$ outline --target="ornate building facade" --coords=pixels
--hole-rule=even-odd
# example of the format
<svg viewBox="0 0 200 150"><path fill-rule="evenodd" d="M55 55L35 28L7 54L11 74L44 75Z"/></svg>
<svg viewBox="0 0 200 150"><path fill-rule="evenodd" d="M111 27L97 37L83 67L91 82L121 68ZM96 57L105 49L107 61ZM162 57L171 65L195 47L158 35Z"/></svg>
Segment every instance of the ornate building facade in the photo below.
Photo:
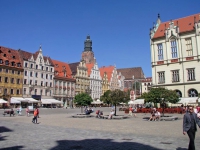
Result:
<svg viewBox="0 0 200 150"><path fill-rule="evenodd" d="M124 91L124 83L125 77L120 73L122 72L118 72L118 79L119 89L122 91Z"/></svg>
<svg viewBox="0 0 200 150"><path fill-rule="evenodd" d="M193 15L161 23L161 20L159 14L158 17L157 22L150 31L151 58L152 70L152 87L164 87L168 89L175 90L180 97L197 97L200 90L200 75L199 77L200 71L200 27L200 14Z"/></svg>
<svg viewBox="0 0 200 150"><path fill-rule="evenodd" d="M34 53L26 52L28 51L18 50L18 51L22 60L24 69L23 89L23 97L27 98L30 97L40 100L40 99L53 98L53 86L54 70L54 66L52 61L50 57L47 57L43 56L42 52L42 48L40 47L38 51Z"/></svg>
<svg viewBox="0 0 200 150"><path fill-rule="evenodd" d="M86 66L86 64L84 60L79 61L81 62L73 63L69 64L70 68L71 69L73 78L77 79L76 80L75 93L75 95L81 93L85 92L89 92L90 95L90 92L86 90L89 90L90 81L88 75L88 70Z"/></svg>
<svg viewBox="0 0 200 150"><path fill-rule="evenodd" d="M108 78L107 73L100 70L100 72L102 80L102 95L108 90L110 89L110 85L108 81Z"/></svg>
<svg viewBox="0 0 200 150"><path fill-rule="evenodd" d="M24 72L19 54L17 50L12 50L14 49L7 48L0 46L0 97L9 102L11 97L22 97L23 78L23 74Z"/></svg>
<svg viewBox="0 0 200 150"><path fill-rule="evenodd" d="M66 63L55 60L52 60L52 61L54 65L54 90L53 94L55 99L60 100L62 102L62 106L65 107L73 107L73 102L75 94L75 79L72 78L72 73L68 64Z"/></svg>
<svg viewBox="0 0 200 150"><path fill-rule="evenodd" d="M93 100L95 100L100 99L100 97L102 93L102 87L101 80L102 82L99 69L97 64L96 61L93 65L93 63L86 64L86 66L88 69L88 74L90 81L91 96Z"/></svg>
<svg viewBox="0 0 200 150"><path fill-rule="evenodd" d="M148 77L146 78L141 80L141 88L142 86L141 90L141 94L146 92L147 94L150 90L152 85L152 77Z"/></svg>

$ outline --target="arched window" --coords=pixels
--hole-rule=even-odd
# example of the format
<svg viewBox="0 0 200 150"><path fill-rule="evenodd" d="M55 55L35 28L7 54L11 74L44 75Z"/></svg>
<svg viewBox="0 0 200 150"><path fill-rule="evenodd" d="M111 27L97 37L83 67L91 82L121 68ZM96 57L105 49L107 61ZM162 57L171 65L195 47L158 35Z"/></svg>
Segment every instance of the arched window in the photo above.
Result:
<svg viewBox="0 0 200 150"><path fill-rule="evenodd" d="M188 92L188 97L198 97L198 91L195 89L189 89Z"/></svg>
<svg viewBox="0 0 200 150"><path fill-rule="evenodd" d="M9 65L9 61L7 59L5 62L5 65Z"/></svg>
<svg viewBox="0 0 200 150"><path fill-rule="evenodd" d="M179 90L175 90L178 96L181 97L182 97L182 92Z"/></svg>

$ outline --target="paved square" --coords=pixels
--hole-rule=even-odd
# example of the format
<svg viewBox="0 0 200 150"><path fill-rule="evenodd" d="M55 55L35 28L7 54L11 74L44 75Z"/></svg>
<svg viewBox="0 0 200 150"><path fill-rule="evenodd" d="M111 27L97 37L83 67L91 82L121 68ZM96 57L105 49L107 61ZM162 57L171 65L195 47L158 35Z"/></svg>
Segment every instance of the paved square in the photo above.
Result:
<svg viewBox="0 0 200 150"><path fill-rule="evenodd" d="M156 150L160 149L165 150L186 150L188 145L188 137L182 134L182 121L183 115L177 114L172 114L179 117L180 119L176 121L155 121L151 122L143 120L142 118L151 114L137 114L137 118L133 117L123 120L112 120L98 119L94 117L90 118L72 118L71 116L76 113L80 113L81 109L78 108L74 109L40 109L40 118L38 120L39 124L34 124L31 122L32 116L29 117L25 116L25 112L23 109L23 116L19 116L11 117L7 115L4 118L2 114L0 117L0 149L39 150L43 149L54 150L66 149L67 150L138 150ZM200 129L196 135L196 148L200 147ZM104 111L104 114L109 114L110 108L96 108ZM124 114L124 112L117 111L117 114ZM0 113L3 114L3 110L0 110Z"/></svg>

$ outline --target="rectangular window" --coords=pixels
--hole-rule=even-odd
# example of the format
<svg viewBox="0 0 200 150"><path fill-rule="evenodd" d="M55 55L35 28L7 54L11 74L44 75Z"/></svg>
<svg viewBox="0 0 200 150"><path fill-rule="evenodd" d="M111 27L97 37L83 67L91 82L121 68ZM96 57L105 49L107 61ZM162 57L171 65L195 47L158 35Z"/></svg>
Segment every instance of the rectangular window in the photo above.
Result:
<svg viewBox="0 0 200 150"><path fill-rule="evenodd" d="M52 75L50 75L50 79L52 80Z"/></svg>
<svg viewBox="0 0 200 150"><path fill-rule="evenodd" d="M48 67L46 67L46 71L48 71Z"/></svg>
<svg viewBox="0 0 200 150"><path fill-rule="evenodd" d="M33 68L33 64L31 64L31 68Z"/></svg>
<svg viewBox="0 0 200 150"><path fill-rule="evenodd" d="M27 84L27 79L24 79L24 84Z"/></svg>
<svg viewBox="0 0 200 150"><path fill-rule="evenodd" d="M50 81L50 87L52 87L52 83Z"/></svg>
<svg viewBox="0 0 200 150"><path fill-rule="evenodd" d="M36 71L35 76L36 77L38 77L38 73Z"/></svg>
<svg viewBox="0 0 200 150"><path fill-rule="evenodd" d="M177 47L176 42L177 41L173 40L171 42L171 50L172 58L177 58L178 57L177 52Z"/></svg>
<svg viewBox="0 0 200 150"><path fill-rule="evenodd" d="M41 70L45 70L42 68L44 68L42 65Z"/></svg>
<svg viewBox="0 0 200 150"><path fill-rule="evenodd" d="M51 72L53 72L53 68L51 68Z"/></svg>
<svg viewBox="0 0 200 150"><path fill-rule="evenodd" d="M179 76L179 70L173 70L172 73L172 82L179 82L180 81Z"/></svg>
<svg viewBox="0 0 200 150"><path fill-rule="evenodd" d="M35 84L37 87L37 80L35 80Z"/></svg>
<svg viewBox="0 0 200 150"><path fill-rule="evenodd" d="M162 44L157 44L158 50L158 60L163 60L163 48Z"/></svg>
<svg viewBox="0 0 200 150"><path fill-rule="evenodd" d="M20 75L20 71L18 71L18 75Z"/></svg>
<svg viewBox="0 0 200 150"><path fill-rule="evenodd" d="M165 83L165 72L158 72L158 83Z"/></svg>
<svg viewBox="0 0 200 150"><path fill-rule="evenodd" d="M11 78L11 83L14 83L14 78Z"/></svg>
<svg viewBox="0 0 200 150"><path fill-rule="evenodd" d="M35 89L35 95L37 95L37 89Z"/></svg>
<svg viewBox="0 0 200 150"><path fill-rule="evenodd" d="M32 85L32 80L30 80L30 85Z"/></svg>
<svg viewBox="0 0 200 150"><path fill-rule="evenodd" d="M0 75L0 82L2 82L2 77Z"/></svg>
<svg viewBox="0 0 200 150"><path fill-rule="evenodd" d="M17 84L20 84L20 79L17 79Z"/></svg>
<svg viewBox="0 0 200 150"><path fill-rule="evenodd" d="M9 70L7 69L4 71L7 73L9 73Z"/></svg>
<svg viewBox="0 0 200 150"><path fill-rule="evenodd" d="M41 81L41 86L43 86L43 81Z"/></svg>
<svg viewBox="0 0 200 150"><path fill-rule="evenodd" d="M12 70L12 74L15 74L15 72L16 71Z"/></svg>
<svg viewBox="0 0 200 150"><path fill-rule="evenodd" d="M19 95L20 94L20 90L17 90L17 95Z"/></svg>
<svg viewBox="0 0 200 150"><path fill-rule="evenodd" d="M11 94L14 94L14 90L12 88L11 90Z"/></svg>
<svg viewBox="0 0 200 150"><path fill-rule="evenodd" d="M3 64L3 60L1 58L0 60L0 64Z"/></svg>
<svg viewBox="0 0 200 150"><path fill-rule="evenodd" d="M48 82L46 82L46 86L48 86Z"/></svg>
<svg viewBox="0 0 200 150"><path fill-rule="evenodd" d="M46 74L46 79L48 79L48 74Z"/></svg>
<svg viewBox="0 0 200 150"><path fill-rule="evenodd" d="M5 83L8 83L8 77L5 77Z"/></svg>
<svg viewBox="0 0 200 150"><path fill-rule="evenodd" d="M27 76L27 71L26 72L25 70L24 75Z"/></svg>
<svg viewBox="0 0 200 150"><path fill-rule="evenodd" d="M4 69L0 68L0 72L2 72L2 70Z"/></svg>
<svg viewBox="0 0 200 150"><path fill-rule="evenodd" d="M28 66L28 64L26 62L25 65L26 69Z"/></svg>
<svg viewBox="0 0 200 150"><path fill-rule="evenodd" d="M31 71L30 74L31 78L33 75Z"/></svg>
<svg viewBox="0 0 200 150"><path fill-rule="evenodd" d="M43 78L43 73L41 73L41 78Z"/></svg>
<svg viewBox="0 0 200 150"><path fill-rule="evenodd" d="M38 69L38 65L36 65L36 69Z"/></svg>
<svg viewBox="0 0 200 150"><path fill-rule="evenodd" d="M193 56L192 43L191 38L186 38L188 39L185 39L186 44L186 48L187 56Z"/></svg>
<svg viewBox="0 0 200 150"><path fill-rule="evenodd" d="M41 88L40 93L41 96L43 92L43 91Z"/></svg>
<svg viewBox="0 0 200 150"><path fill-rule="evenodd" d="M24 96L26 93L26 88L24 88Z"/></svg>
<svg viewBox="0 0 200 150"><path fill-rule="evenodd" d="M194 81L195 79L195 69L194 68L191 68L187 69L187 80L190 81Z"/></svg>

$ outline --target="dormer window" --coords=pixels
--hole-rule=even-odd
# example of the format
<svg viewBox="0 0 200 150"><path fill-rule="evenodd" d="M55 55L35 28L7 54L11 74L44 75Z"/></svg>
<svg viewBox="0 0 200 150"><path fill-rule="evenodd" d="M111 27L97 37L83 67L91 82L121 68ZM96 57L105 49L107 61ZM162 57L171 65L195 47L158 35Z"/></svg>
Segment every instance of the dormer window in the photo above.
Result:
<svg viewBox="0 0 200 150"><path fill-rule="evenodd" d="M9 61L7 59L5 62L5 65L9 65Z"/></svg>
<svg viewBox="0 0 200 150"><path fill-rule="evenodd" d="M15 66L15 62L11 62L11 65L14 66Z"/></svg>
<svg viewBox="0 0 200 150"><path fill-rule="evenodd" d="M3 62L2 58L1 60L0 58L0 64L4 63Z"/></svg>
<svg viewBox="0 0 200 150"><path fill-rule="evenodd" d="M6 54L4 54L4 57L6 57Z"/></svg>
<svg viewBox="0 0 200 150"><path fill-rule="evenodd" d="M21 63L17 63L17 67L21 67Z"/></svg>
<svg viewBox="0 0 200 150"><path fill-rule="evenodd" d="M58 71L55 71L55 75L58 75Z"/></svg>
<svg viewBox="0 0 200 150"><path fill-rule="evenodd" d="M11 57L14 59L15 59L15 56Z"/></svg>
<svg viewBox="0 0 200 150"><path fill-rule="evenodd" d="M12 53L10 52L12 51L8 50L9 53Z"/></svg>

